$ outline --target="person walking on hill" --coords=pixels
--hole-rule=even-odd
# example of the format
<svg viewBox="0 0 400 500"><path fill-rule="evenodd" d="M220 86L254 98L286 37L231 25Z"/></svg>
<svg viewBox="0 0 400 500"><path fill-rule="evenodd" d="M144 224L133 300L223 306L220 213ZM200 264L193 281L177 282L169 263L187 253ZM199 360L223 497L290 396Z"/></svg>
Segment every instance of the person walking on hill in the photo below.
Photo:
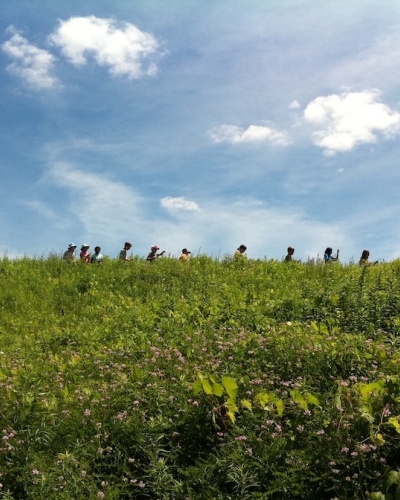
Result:
<svg viewBox="0 0 400 500"><path fill-rule="evenodd" d="M97 246L96 246L94 250L94 254L91 257L91 258L90 262L93 263L102 264L103 262L103 256L101 253L101 247Z"/></svg>
<svg viewBox="0 0 400 500"><path fill-rule="evenodd" d="M123 261L131 261L131 260L128 256L128 252L132 247L132 243L130 242L125 242L123 249L121 250L119 255L119 259Z"/></svg>
<svg viewBox="0 0 400 500"><path fill-rule="evenodd" d="M372 262L369 261L369 254L370 254L369 250L363 250L361 257L359 261L359 265L362 266L370 266L378 264L378 261Z"/></svg>
<svg viewBox="0 0 400 500"><path fill-rule="evenodd" d="M91 254L87 250L91 247L87 244L83 244L81 247L80 258L80 260L86 264L88 264L90 261Z"/></svg>
<svg viewBox="0 0 400 500"><path fill-rule="evenodd" d="M335 258L332 254L333 251L331 247L327 247L324 254L324 260L326 264L327 264L338 261L339 259L339 250L340 252L339 248L336 253L336 257Z"/></svg>
<svg viewBox="0 0 400 500"><path fill-rule="evenodd" d="M182 252L181 255L178 260L183 262L187 262L189 259L189 254L191 254L192 253L185 248L181 250L183 251Z"/></svg>
<svg viewBox="0 0 400 500"><path fill-rule="evenodd" d="M76 257L75 254L76 245L74 243L70 243L67 250L64 252L63 257L64 260L68 260L74 262Z"/></svg>
<svg viewBox="0 0 400 500"><path fill-rule="evenodd" d="M293 259L293 255L295 251L296 250L292 247L288 247L287 252L287 254L284 260L286 262L300 262L300 260L295 260Z"/></svg>
<svg viewBox="0 0 400 500"><path fill-rule="evenodd" d="M151 251L148 255L146 259L147 261L154 262L158 259L157 258L162 256L165 252L166 251L163 251L157 254L157 250L159 250L159 246L155 245L151 247Z"/></svg>
<svg viewBox="0 0 400 500"><path fill-rule="evenodd" d="M237 261L238 261L243 259L247 257L244 254L244 253L247 249L246 245L241 244L235 252L234 256L234 260Z"/></svg>

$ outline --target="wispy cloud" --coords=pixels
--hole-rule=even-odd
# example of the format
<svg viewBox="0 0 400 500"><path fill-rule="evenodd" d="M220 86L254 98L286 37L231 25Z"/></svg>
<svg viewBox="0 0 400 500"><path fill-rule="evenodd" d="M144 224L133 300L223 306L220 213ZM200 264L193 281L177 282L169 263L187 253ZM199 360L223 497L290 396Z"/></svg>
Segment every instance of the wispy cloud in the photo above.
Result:
<svg viewBox="0 0 400 500"><path fill-rule="evenodd" d="M197 211L201 209L198 204L193 201L188 200L183 197L165 197L160 200L161 206L166 209L172 211Z"/></svg>
<svg viewBox="0 0 400 500"><path fill-rule="evenodd" d="M132 231L132 227L140 228L142 217L140 198L132 188L121 183L109 179L104 175L85 172L65 162L53 162L46 176L47 181L56 186L68 189L70 196L70 201L63 211L68 210L82 225L87 236L95 235L110 238L120 237L122 239Z"/></svg>
<svg viewBox="0 0 400 500"><path fill-rule="evenodd" d="M293 100L289 105L289 109L299 109L301 107L300 103L296 100Z"/></svg>
<svg viewBox="0 0 400 500"><path fill-rule="evenodd" d="M324 149L325 153L329 155L339 152L348 151L363 143L373 143L377 141L377 131L387 136L400 132L400 113L394 111L387 105L379 101L380 92L376 90L366 90L362 92L346 92L339 95L336 94L318 97L309 103L304 112L305 121L324 127L313 134L313 140L314 144Z"/></svg>
<svg viewBox="0 0 400 500"><path fill-rule="evenodd" d="M153 35L142 31L130 23L118 23L112 19L104 19L90 16L88 17L72 17L66 21L60 21L59 27L49 38L50 42L60 47L63 54L75 67L85 65L88 61L88 56L92 56L98 65L108 67L111 74L126 76L130 79L137 79L146 75L151 76L156 75L157 67L153 59L159 52L159 43Z"/></svg>
<svg viewBox="0 0 400 500"><path fill-rule="evenodd" d="M23 200L19 203L22 205L44 217L51 220L57 220L58 218L57 214L43 202L39 200Z"/></svg>
<svg viewBox="0 0 400 500"><path fill-rule="evenodd" d="M29 41L18 33L15 33L12 37L1 45L2 50L10 57L16 60L5 68L8 72L19 77L30 87L34 89L47 89L54 88L60 82L51 74L55 62L55 58L52 54L29 43Z"/></svg>
<svg viewBox="0 0 400 500"><path fill-rule="evenodd" d="M209 134L214 143L228 142L233 144L244 143L269 142L272 144L281 145L287 145L289 142L285 132L281 132L266 126L251 125L246 129L241 128L233 125L222 125L209 131Z"/></svg>

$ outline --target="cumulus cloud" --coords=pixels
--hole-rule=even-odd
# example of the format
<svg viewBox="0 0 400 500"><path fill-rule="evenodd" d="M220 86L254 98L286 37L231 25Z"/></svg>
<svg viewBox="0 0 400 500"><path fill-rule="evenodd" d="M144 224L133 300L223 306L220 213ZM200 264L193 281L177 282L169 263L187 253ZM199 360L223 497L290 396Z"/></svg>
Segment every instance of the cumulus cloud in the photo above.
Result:
<svg viewBox="0 0 400 500"><path fill-rule="evenodd" d="M222 126L214 128L209 132L210 136L214 143L228 142L233 144L242 143L271 142L270 143L278 145L285 145L289 144L286 133L278 131L266 126L251 125L246 129L241 128L233 125L222 125Z"/></svg>
<svg viewBox="0 0 400 500"><path fill-rule="evenodd" d="M60 47L63 54L70 62L76 66L86 65L89 55L100 65L108 67L111 74L126 76L130 79L137 79L146 75L153 76L157 71L157 66L153 60L159 49L159 45L157 41L150 33L143 32L131 23L117 24L113 19L103 19L92 16L87 17L72 17L66 21L60 21L59 27L49 38L51 43Z"/></svg>
<svg viewBox="0 0 400 500"><path fill-rule="evenodd" d="M349 151L358 145L364 143L373 143L377 141L378 131L386 136L394 135L400 131L400 113L394 111L387 105L379 101L380 92L376 90L368 90L361 92L346 92L339 95L335 94L328 96L319 97L310 102L304 112L304 117L307 122L323 127L312 134L314 144L324 149L326 154L331 155L337 152Z"/></svg>
<svg viewBox="0 0 400 500"><path fill-rule="evenodd" d="M176 211L178 210L183 211L198 211L200 208L196 202L188 200L183 197L165 197L160 200L161 206L169 210Z"/></svg>
<svg viewBox="0 0 400 500"><path fill-rule="evenodd" d="M17 32L7 41L1 45L2 50L10 57L16 61L5 67L7 71L19 77L30 87L36 89L49 89L54 87L58 84L58 80L51 74L54 64L55 58L52 54L29 43L27 39L22 36Z"/></svg>

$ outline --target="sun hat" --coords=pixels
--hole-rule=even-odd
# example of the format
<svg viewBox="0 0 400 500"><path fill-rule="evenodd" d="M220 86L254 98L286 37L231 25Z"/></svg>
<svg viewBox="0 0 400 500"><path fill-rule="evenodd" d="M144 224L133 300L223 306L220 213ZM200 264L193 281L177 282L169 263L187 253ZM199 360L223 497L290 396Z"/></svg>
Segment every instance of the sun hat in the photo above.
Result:
<svg viewBox="0 0 400 500"><path fill-rule="evenodd" d="M81 250L85 248L90 248L90 245L86 244L84 244L81 246Z"/></svg>
<svg viewBox="0 0 400 500"><path fill-rule="evenodd" d="M157 250L160 248L156 245L154 245L150 248L153 249Z"/></svg>
<svg viewBox="0 0 400 500"><path fill-rule="evenodd" d="M74 243L70 243L68 247L68 249L75 248L76 248L76 245Z"/></svg>

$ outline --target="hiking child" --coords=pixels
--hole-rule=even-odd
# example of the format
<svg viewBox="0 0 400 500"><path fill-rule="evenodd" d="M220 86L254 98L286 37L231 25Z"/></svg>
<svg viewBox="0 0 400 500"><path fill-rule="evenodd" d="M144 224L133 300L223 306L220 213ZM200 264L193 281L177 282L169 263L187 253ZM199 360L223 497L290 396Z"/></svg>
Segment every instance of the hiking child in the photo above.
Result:
<svg viewBox="0 0 400 500"><path fill-rule="evenodd" d="M101 247L97 246L96 246L94 250L94 254L91 257L91 258L90 262L93 263L102 264L103 262L103 256L101 253Z"/></svg>
<svg viewBox="0 0 400 500"><path fill-rule="evenodd" d="M123 261L130 261L133 260L128 257L128 252L132 247L132 243L130 242L125 242L123 249L121 250L119 255L119 259Z"/></svg>
<svg viewBox="0 0 400 500"><path fill-rule="evenodd" d="M238 248L235 252L234 256L234 260L240 260L243 258L245 258L244 252L248 249L247 248L246 246L242 244Z"/></svg>
<svg viewBox="0 0 400 500"><path fill-rule="evenodd" d="M74 243L70 243L67 250L64 252L63 257L64 260L69 260L73 262L75 262L75 258L76 258L75 254L75 250L77 247Z"/></svg>
<svg viewBox="0 0 400 500"><path fill-rule="evenodd" d="M80 260L86 264L88 264L90 261L91 254L87 250L91 247L87 244L83 244L81 247L80 258Z"/></svg>
<svg viewBox="0 0 400 500"><path fill-rule="evenodd" d="M336 257L335 258L332 254L333 251L331 247L327 247L324 254L324 260L326 264L340 260L339 259L339 248L336 253Z"/></svg>
<svg viewBox="0 0 400 500"><path fill-rule="evenodd" d="M287 254L284 260L286 262L300 262L300 260L295 260L293 259L293 255L295 251L295 249L294 248L289 246L287 249Z"/></svg>
<svg viewBox="0 0 400 500"><path fill-rule="evenodd" d="M156 261L157 258L162 256L165 252L166 251L163 251L157 254L157 250L159 250L159 246L155 245L151 247L151 251L148 255L146 259L148 261L152 262Z"/></svg>
<svg viewBox="0 0 400 500"><path fill-rule="evenodd" d="M185 248L181 250L183 251L182 252L181 255L178 260L180 261L187 262L189 259L189 254L191 254L192 253Z"/></svg>
<svg viewBox="0 0 400 500"><path fill-rule="evenodd" d="M359 265L362 266L370 266L378 264L378 261L372 262L369 261L369 254L370 254L369 250L363 250L361 257L359 261Z"/></svg>

